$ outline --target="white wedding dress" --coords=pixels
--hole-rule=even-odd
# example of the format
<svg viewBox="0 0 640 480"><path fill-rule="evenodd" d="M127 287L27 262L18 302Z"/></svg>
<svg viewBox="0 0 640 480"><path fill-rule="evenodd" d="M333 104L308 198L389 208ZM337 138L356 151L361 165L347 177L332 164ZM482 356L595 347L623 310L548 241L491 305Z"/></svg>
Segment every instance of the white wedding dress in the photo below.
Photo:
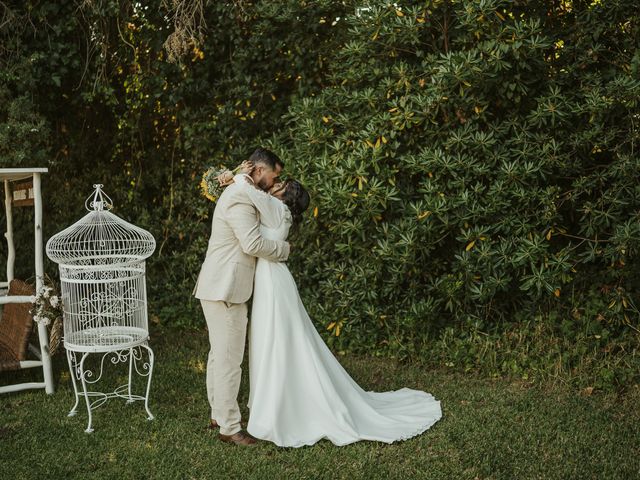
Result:
<svg viewBox="0 0 640 480"><path fill-rule="evenodd" d="M247 431L256 438L267 440L284 447L299 447L313 444L325 437L336 445L344 445L361 440L371 440L389 443L410 438L425 431L442 417L440 403L431 394L406 388L395 391L378 393L364 391L346 372L328 348L316 330L300 298L296 284L286 264L259 258L256 267L249 341L250 396L249 401L250 415ZM291 214L283 202L252 187L248 187L260 213L261 233L267 239L286 240L291 224Z"/></svg>

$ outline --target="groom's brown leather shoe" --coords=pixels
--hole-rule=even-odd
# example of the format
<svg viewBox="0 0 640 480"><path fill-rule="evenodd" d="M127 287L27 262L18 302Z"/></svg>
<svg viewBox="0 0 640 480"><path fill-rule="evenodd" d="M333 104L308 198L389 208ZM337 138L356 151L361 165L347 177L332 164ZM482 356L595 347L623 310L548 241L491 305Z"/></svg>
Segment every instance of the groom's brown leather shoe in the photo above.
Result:
<svg viewBox="0 0 640 480"><path fill-rule="evenodd" d="M258 441L243 431L240 431L232 435L227 435L219 434L218 436L221 441L228 443L232 443L237 445L248 446L254 446Z"/></svg>

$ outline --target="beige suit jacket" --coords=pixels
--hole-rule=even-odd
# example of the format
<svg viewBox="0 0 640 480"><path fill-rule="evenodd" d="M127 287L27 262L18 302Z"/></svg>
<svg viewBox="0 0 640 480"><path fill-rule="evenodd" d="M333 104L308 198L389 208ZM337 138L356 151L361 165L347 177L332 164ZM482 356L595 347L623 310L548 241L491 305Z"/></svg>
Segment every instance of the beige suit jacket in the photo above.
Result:
<svg viewBox="0 0 640 480"><path fill-rule="evenodd" d="M217 202L212 221L212 229L205 260L202 265L193 293L197 299L213 301L223 301L231 303L244 303L252 296L256 257L261 257L274 261L285 261L288 257L290 249L288 242L268 240L262 237L259 229L260 223L258 211L247 190L254 187L237 182L226 187Z"/></svg>

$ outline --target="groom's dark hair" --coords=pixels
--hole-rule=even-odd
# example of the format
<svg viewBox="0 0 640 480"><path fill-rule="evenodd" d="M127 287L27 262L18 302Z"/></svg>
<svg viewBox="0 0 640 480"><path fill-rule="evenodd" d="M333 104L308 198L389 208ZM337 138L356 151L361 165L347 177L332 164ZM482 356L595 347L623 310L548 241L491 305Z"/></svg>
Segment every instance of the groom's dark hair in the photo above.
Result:
<svg viewBox="0 0 640 480"><path fill-rule="evenodd" d="M276 154L269 150L261 147L259 147L253 152L248 160L254 164L261 163L268 166L273 170L275 170L277 165L284 169L284 163Z"/></svg>

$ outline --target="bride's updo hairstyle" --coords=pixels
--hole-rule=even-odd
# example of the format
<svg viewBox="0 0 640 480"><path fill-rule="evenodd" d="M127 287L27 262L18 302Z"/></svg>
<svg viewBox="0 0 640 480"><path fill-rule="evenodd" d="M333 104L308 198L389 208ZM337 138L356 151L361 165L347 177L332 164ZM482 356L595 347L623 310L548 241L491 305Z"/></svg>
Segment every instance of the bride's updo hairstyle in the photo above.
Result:
<svg viewBox="0 0 640 480"><path fill-rule="evenodd" d="M308 193L298 181L294 180L287 180L282 196L282 200L288 207L292 215L294 224L296 224L300 222L302 218L302 214L308 207L310 203L310 197Z"/></svg>

